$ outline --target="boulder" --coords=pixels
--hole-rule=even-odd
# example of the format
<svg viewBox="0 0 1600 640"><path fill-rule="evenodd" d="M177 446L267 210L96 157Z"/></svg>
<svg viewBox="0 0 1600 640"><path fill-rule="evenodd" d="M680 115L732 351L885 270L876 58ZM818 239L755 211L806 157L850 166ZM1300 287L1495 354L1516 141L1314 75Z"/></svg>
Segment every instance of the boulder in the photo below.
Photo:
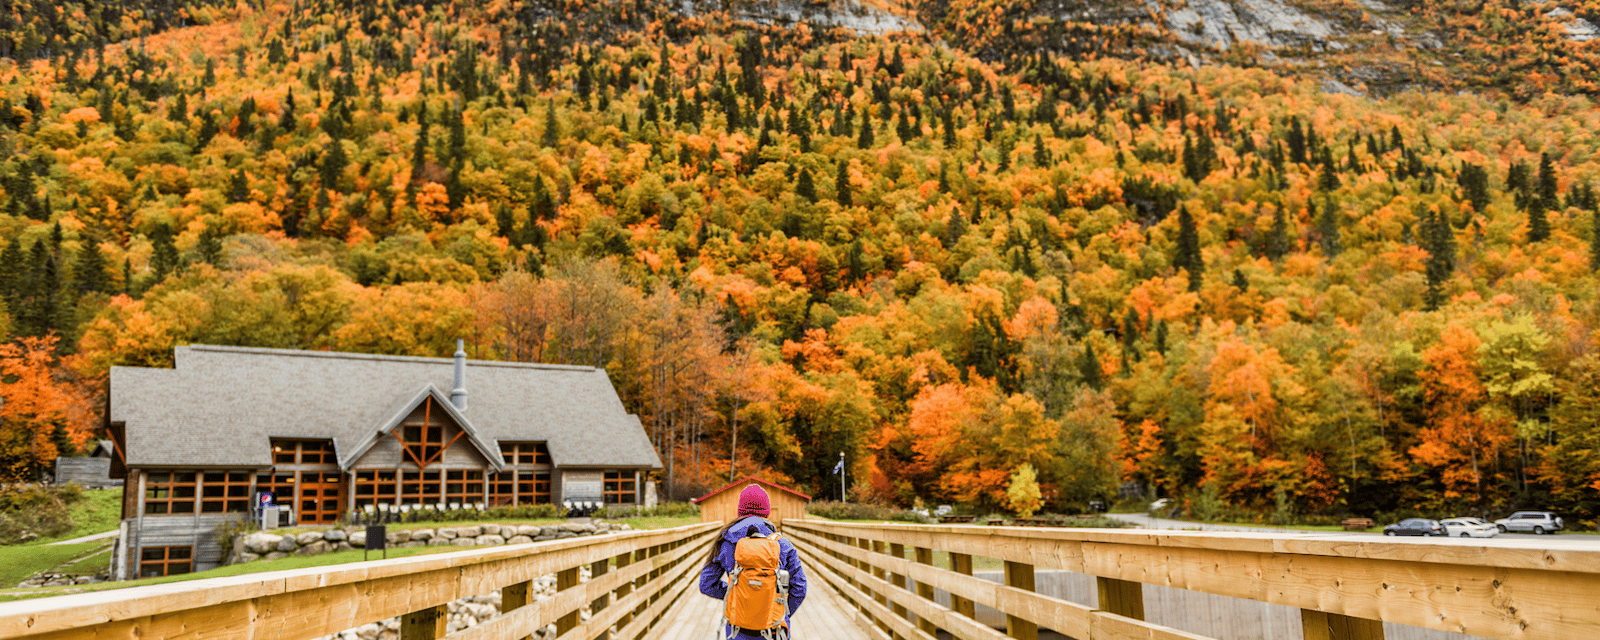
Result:
<svg viewBox="0 0 1600 640"><path fill-rule="evenodd" d="M570 531L561 531L556 534L556 539L561 539L577 537L579 535Z"/></svg>
<svg viewBox="0 0 1600 640"><path fill-rule="evenodd" d="M327 542L318 538L318 540L302 547L294 553L295 555L308 556L313 555L317 555L328 552L332 546Z"/></svg>
<svg viewBox="0 0 1600 640"><path fill-rule="evenodd" d="M436 535L440 538L448 540L458 537L458 531L454 528L440 528L436 531Z"/></svg>
<svg viewBox="0 0 1600 640"><path fill-rule="evenodd" d="M258 532L250 534L244 538L243 544L246 551L259 555L269 553L276 550L278 543L284 538L281 536L264 532Z"/></svg>
<svg viewBox="0 0 1600 640"><path fill-rule="evenodd" d="M541 528L540 536L549 536L553 538L556 535L561 531L560 525L549 525Z"/></svg>
<svg viewBox="0 0 1600 640"><path fill-rule="evenodd" d="M557 526L558 530L573 533L584 531L586 527L590 525L567 522Z"/></svg>
<svg viewBox="0 0 1600 640"><path fill-rule="evenodd" d="M236 558L235 563L246 563L255 561L260 559L262 557L255 553L246 552L241 554Z"/></svg>
<svg viewBox="0 0 1600 640"><path fill-rule="evenodd" d="M349 537L348 543L353 547L364 548L366 543L366 533L363 531L358 531L351 534Z"/></svg>
<svg viewBox="0 0 1600 640"><path fill-rule="evenodd" d="M518 527L509 525L500 527L498 534L499 535L505 538L510 538L518 535ZM489 533L493 533L491 530Z"/></svg>
<svg viewBox="0 0 1600 640"><path fill-rule="evenodd" d="M422 541L414 540L410 540L404 543L400 543L396 546L404 548L422 547L427 545L429 543Z"/></svg>
<svg viewBox="0 0 1600 640"><path fill-rule="evenodd" d="M481 526L475 525L467 525L469 526L458 527L456 530L457 536L461 538L475 538L483 533Z"/></svg>
<svg viewBox="0 0 1600 640"><path fill-rule="evenodd" d="M477 544L481 546L497 546L506 544L506 539L500 535L490 534L486 534L477 537Z"/></svg>
<svg viewBox="0 0 1600 640"><path fill-rule="evenodd" d="M532 538L541 535L541 528L537 526L527 525L521 525L516 527L516 533L512 535L524 536Z"/></svg>
<svg viewBox="0 0 1600 640"><path fill-rule="evenodd" d="M348 533L340 529L331 529L326 531L323 536L324 540L334 543L341 542L347 540L349 536Z"/></svg>
<svg viewBox="0 0 1600 640"><path fill-rule="evenodd" d="M275 551L265 555L264 560L270 561L288 557L289 554L279 551Z"/></svg>
<svg viewBox="0 0 1600 640"><path fill-rule="evenodd" d="M453 539L450 543L455 546L468 547L477 545L476 538L467 538L466 537Z"/></svg>
<svg viewBox="0 0 1600 640"><path fill-rule="evenodd" d="M334 551L350 551L355 548L350 543L343 541L334 544L336 544Z"/></svg>
<svg viewBox="0 0 1600 640"><path fill-rule="evenodd" d="M309 545L313 543L323 541L323 532L306 532L296 535L295 540L296 544L303 546Z"/></svg>
<svg viewBox="0 0 1600 640"><path fill-rule="evenodd" d="M546 541L555 539L555 535L540 535L534 538L535 543L536 542Z"/></svg>
<svg viewBox="0 0 1600 640"><path fill-rule="evenodd" d="M411 531L407 530L400 530L398 531L388 532L386 539L390 544L399 544L410 541Z"/></svg>
<svg viewBox="0 0 1600 640"><path fill-rule="evenodd" d="M625 523L618 525L621 531L631 531L632 527Z"/></svg>
<svg viewBox="0 0 1600 640"><path fill-rule="evenodd" d="M287 553L295 551L298 547L295 538L286 536L280 539L275 547L277 551Z"/></svg>
<svg viewBox="0 0 1600 640"><path fill-rule="evenodd" d="M533 538L525 535L518 535L507 539L507 544L525 544L533 542Z"/></svg>
<svg viewBox="0 0 1600 640"><path fill-rule="evenodd" d="M427 542L436 536L434 530L430 528L431 529L419 529L411 532L411 540L416 541Z"/></svg>
<svg viewBox="0 0 1600 640"><path fill-rule="evenodd" d="M450 546L452 540L440 537L436 537L431 539L427 542L428 546Z"/></svg>

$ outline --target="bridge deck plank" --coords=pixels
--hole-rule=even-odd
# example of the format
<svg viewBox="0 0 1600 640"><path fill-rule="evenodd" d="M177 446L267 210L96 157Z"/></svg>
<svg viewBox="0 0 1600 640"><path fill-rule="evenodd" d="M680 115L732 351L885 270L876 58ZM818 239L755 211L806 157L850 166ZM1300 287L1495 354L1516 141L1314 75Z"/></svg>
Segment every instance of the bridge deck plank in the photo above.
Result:
<svg viewBox="0 0 1600 640"><path fill-rule="evenodd" d="M812 579L807 597L792 621L795 640L827 639L832 640L868 640L868 636L857 621L855 612L828 586L818 579ZM661 640L715 640L722 618L722 601L705 596L695 590L685 594L664 617L661 623L652 634Z"/></svg>

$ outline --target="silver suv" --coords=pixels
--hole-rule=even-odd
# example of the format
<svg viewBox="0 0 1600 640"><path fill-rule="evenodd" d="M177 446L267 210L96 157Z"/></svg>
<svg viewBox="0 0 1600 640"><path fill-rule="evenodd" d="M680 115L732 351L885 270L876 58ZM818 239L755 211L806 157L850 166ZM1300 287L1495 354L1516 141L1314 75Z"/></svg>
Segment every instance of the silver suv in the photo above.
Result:
<svg viewBox="0 0 1600 640"><path fill-rule="evenodd" d="M1552 512L1542 511L1519 511L1506 518L1494 521L1494 523L1502 533L1509 531L1516 531L1531 532L1537 534L1553 533L1564 528L1563 520Z"/></svg>

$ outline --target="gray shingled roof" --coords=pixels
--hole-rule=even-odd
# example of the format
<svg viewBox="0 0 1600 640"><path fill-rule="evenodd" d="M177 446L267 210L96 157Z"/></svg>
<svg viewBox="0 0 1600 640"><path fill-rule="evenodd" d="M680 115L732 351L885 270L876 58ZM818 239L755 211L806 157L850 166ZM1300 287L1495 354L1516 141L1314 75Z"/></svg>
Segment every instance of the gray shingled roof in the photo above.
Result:
<svg viewBox="0 0 1600 640"><path fill-rule="evenodd" d="M440 390L453 388L453 359L193 345L175 348L175 369L113 367L110 374L111 421L126 424L128 466L271 466L270 437L333 438L341 462L391 418L398 404L411 401L426 384ZM470 399L464 415L475 434L493 451L500 441L546 441L556 466L661 468L661 463L636 417L627 413L604 370L586 367L467 360L466 378Z"/></svg>

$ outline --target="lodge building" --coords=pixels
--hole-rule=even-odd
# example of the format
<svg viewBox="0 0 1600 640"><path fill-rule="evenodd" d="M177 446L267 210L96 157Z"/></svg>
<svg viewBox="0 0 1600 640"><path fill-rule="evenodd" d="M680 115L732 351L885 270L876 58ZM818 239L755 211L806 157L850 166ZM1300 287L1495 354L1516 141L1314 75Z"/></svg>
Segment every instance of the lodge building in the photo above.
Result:
<svg viewBox="0 0 1600 640"><path fill-rule="evenodd" d="M112 367L107 427L115 446L110 475L123 479L122 528L112 566L118 578L145 577L204 570L220 565L224 555L215 532L226 522L250 517L265 492L300 525L328 525L349 511L419 505L472 507L585 501L620 506L644 503L642 474L662 466L637 417L627 413L604 370L590 367L467 360L459 347L454 359L194 345L175 348L173 369Z"/></svg>

